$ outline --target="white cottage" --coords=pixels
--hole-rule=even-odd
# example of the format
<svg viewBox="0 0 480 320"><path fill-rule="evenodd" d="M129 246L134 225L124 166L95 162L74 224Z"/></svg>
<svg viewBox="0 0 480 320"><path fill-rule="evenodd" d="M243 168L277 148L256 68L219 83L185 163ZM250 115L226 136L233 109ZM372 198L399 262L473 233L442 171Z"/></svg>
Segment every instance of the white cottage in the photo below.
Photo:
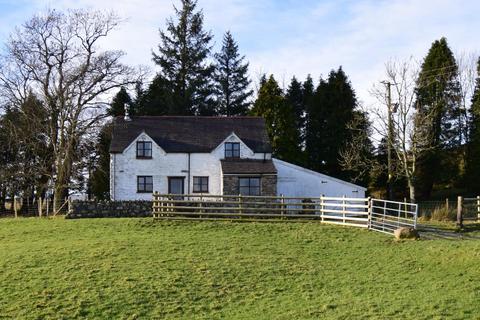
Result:
<svg viewBox="0 0 480 320"><path fill-rule="evenodd" d="M112 200L150 200L153 192L177 194L254 195L317 196L322 194L334 196L343 195L350 197L365 197L365 188L323 175L277 159L272 159L271 147L263 119L258 117L221 117L146 116L142 117L125 118L117 117L114 122L112 141L110 148L110 193Z"/></svg>

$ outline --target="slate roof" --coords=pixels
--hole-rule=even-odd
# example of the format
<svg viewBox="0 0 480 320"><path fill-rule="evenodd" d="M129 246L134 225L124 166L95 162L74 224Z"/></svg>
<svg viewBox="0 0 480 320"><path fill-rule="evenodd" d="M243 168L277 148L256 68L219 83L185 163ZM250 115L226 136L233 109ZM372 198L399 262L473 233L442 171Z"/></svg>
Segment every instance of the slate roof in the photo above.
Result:
<svg viewBox="0 0 480 320"><path fill-rule="evenodd" d="M207 117L185 116L141 116L137 117L132 117L131 121L125 121L122 116L115 118L111 145L110 146L110 153L120 153L138 137L143 131L151 137L161 148L167 152L176 152L209 153L223 141L233 132L251 149L257 153L271 153L271 146L266 131L264 119L260 117Z"/></svg>
<svg viewBox="0 0 480 320"><path fill-rule="evenodd" d="M222 170L223 174L276 174L277 172L272 160L243 159L230 160L221 160Z"/></svg>

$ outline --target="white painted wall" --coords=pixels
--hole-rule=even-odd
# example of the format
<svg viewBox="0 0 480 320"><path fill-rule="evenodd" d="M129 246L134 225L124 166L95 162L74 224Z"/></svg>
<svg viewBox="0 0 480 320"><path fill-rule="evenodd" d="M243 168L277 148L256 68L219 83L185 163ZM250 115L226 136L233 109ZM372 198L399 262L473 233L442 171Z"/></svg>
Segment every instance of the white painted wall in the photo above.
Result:
<svg viewBox="0 0 480 320"><path fill-rule="evenodd" d="M364 198L366 189L348 182L344 181L283 161L273 158L274 164L278 172L277 181L277 194L292 197L318 197L322 195L336 197L340 197L344 195L347 197L356 198Z"/></svg>
<svg viewBox="0 0 480 320"><path fill-rule="evenodd" d="M153 190L162 193L168 193L168 177L185 177L185 193L192 193L193 187L193 176L209 176L209 194L222 194L222 176L220 160L224 158L224 142L240 142L240 158L264 159L264 153L255 153L249 148L234 134L231 135L215 149L210 153L194 153L190 155L190 190L187 185L188 175L188 153L167 153L159 146L146 134L142 133L121 153L111 154L110 165L110 192L112 200L152 200L152 193L137 193L137 176L153 176ZM152 159L136 159L136 142L141 140L152 141ZM266 158L272 158L269 153Z"/></svg>

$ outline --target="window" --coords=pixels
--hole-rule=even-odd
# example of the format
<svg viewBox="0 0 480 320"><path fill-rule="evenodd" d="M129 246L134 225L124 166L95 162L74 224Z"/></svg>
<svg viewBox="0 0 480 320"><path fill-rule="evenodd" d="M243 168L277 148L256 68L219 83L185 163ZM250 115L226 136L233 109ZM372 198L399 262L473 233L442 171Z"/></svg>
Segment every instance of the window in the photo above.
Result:
<svg viewBox="0 0 480 320"><path fill-rule="evenodd" d="M226 143L225 144L225 158L239 158L240 156L240 143L236 143L228 142Z"/></svg>
<svg viewBox="0 0 480 320"><path fill-rule="evenodd" d="M152 158L152 142L148 141L137 141L137 158Z"/></svg>
<svg viewBox="0 0 480 320"><path fill-rule="evenodd" d="M260 195L260 178L253 178L249 177L251 178L239 178L239 190L241 195L249 195L256 196Z"/></svg>
<svg viewBox="0 0 480 320"><path fill-rule="evenodd" d="M137 192L140 193L149 193L153 192L153 177L151 176L137 176Z"/></svg>
<svg viewBox="0 0 480 320"><path fill-rule="evenodd" d="M196 193L208 193L208 177L193 177L193 192Z"/></svg>

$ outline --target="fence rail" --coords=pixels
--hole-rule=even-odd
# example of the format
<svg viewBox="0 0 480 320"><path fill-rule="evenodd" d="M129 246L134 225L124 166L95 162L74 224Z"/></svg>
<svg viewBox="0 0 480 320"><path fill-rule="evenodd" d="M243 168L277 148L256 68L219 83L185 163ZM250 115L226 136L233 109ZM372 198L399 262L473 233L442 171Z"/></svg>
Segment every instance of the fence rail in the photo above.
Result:
<svg viewBox="0 0 480 320"><path fill-rule="evenodd" d="M153 193L153 217L161 219L215 219L269 221L296 221L313 220L324 223L344 225L365 228L386 233L392 233L396 228L404 226L416 227L417 208L415 204L397 202L366 198L326 197L322 196L316 198L294 197L277 197L230 195L226 196L220 195L177 195Z"/></svg>
<svg viewBox="0 0 480 320"><path fill-rule="evenodd" d="M400 227L407 227L416 228L418 210L418 206L419 205L405 202L399 202L377 199L371 199L371 207L370 214L369 229L390 234Z"/></svg>
<svg viewBox="0 0 480 320"><path fill-rule="evenodd" d="M341 198L323 197L315 198L293 197L238 196L200 195L175 195L153 193L153 217L166 219L181 218L189 218L206 219L217 218L259 220L318 220L325 223L353 225L366 228L368 224L368 199L360 198Z"/></svg>

